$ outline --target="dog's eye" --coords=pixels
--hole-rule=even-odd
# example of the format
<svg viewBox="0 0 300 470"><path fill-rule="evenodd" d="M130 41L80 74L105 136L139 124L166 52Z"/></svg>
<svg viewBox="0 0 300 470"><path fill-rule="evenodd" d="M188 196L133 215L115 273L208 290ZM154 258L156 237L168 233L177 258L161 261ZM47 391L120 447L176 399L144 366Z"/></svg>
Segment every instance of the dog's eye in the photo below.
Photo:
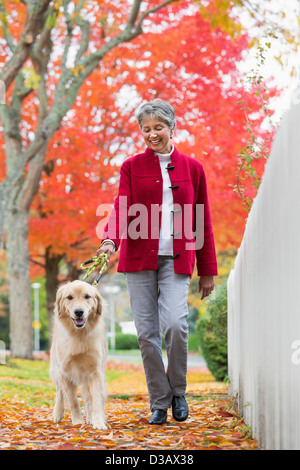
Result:
<svg viewBox="0 0 300 470"><path fill-rule="evenodd" d="M72 295L68 295L67 298L68 300L72 300L73 298L73 296Z"/></svg>
<svg viewBox="0 0 300 470"><path fill-rule="evenodd" d="M85 299L90 299L91 297L91 296L87 294L83 297L85 297Z"/></svg>

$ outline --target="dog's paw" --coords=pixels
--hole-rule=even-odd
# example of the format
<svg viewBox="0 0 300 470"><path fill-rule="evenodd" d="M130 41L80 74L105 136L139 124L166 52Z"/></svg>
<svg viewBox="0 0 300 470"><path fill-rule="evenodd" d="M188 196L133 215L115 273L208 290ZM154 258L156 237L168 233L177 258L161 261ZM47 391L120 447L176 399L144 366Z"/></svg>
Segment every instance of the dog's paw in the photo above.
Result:
<svg viewBox="0 0 300 470"><path fill-rule="evenodd" d="M97 422L94 422L92 426L93 426L94 429L101 430L106 430L108 429L105 423L104 422L100 422L96 421Z"/></svg>
<svg viewBox="0 0 300 470"><path fill-rule="evenodd" d="M77 418L72 418L72 424L75 425L80 425L84 424L84 422L83 418L79 417Z"/></svg>
<svg viewBox="0 0 300 470"><path fill-rule="evenodd" d="M54 423L58 423L62 420L64 416L64 412L60 412L54 409L53 414L53 419Z"/></svg>

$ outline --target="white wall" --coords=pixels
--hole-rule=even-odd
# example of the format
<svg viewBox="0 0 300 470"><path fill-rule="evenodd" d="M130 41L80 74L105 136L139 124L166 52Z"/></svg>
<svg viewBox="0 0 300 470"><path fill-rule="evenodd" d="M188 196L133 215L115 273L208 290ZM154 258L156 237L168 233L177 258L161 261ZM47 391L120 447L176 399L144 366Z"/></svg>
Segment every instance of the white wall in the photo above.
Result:
<svg viewBox="0 0 300 470"><path fill-rule="evenodd" d="M119 322L119 324L121 328L123 334L130 334L137 335L137 332L134 321L125 321L123 322Z"/></svg>
<svg viewBox="0 0 300 470"><path fill-rule="evenodd" d="M228 280L228 353L230 385L230 393L237 398L240 413L244 416L246 423L252 427L253 435L264 449L300 449L300 105L291 108L285 116L275 139L259 191L249 215L243 240L233 269Z"/></svg>

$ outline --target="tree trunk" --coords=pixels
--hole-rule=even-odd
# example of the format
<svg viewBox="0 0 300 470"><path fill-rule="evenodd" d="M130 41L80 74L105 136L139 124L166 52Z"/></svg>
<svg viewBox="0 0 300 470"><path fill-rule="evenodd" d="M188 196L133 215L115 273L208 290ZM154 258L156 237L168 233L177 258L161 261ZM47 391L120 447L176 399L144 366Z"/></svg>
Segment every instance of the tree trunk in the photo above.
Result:
<svg viewBox="0 0 300 470"><path fill-rule="evenodd" d="M6 212L5 228L6 236L6 249L9 277L8 282L9 288L10 326L10 346L12 357L32 359L33 342L31 292L29 270L28 228L28 212L21 211L21 208L15 209Z"/></svg>
<svg viewBox="0 0 300 470"><path fill-rule="evenodd" d="M32 359L33 343L32 313L31 296L31 287L29 267L29 257L28 236L29 208L33 198L38 189L45 155L47 147L46 142L44 146L36 155L32 160L29 166L26 179L20 178L18 184L13 187L10 193L6 209L5 222L6 249L8 273L9 294L10 306L10 347L12 357Z"/></svg>

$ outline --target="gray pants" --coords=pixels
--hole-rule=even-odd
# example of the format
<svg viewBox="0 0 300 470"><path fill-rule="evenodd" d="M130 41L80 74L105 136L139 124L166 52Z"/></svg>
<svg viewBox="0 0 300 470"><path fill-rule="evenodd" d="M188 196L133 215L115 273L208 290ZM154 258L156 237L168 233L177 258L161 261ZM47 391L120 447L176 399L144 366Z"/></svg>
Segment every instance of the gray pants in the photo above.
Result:
<svg viewBox="0 0 300 470"><path fill-rule="evenodd" d="M169 256L158 256L158 271L152 271L142 270L142 271L126 273L126 278L132 311L138 335L138 339L144 366L149 394L151 412L155 409L167 409L171 404L173 396L185 395L186 385L188 342L188 327L186 319L188 314L187 299L190 279L188 275L174 274L174 260ZM165 339L168 361L167 372L163 364L161 345L161 326Z"/></svg>

